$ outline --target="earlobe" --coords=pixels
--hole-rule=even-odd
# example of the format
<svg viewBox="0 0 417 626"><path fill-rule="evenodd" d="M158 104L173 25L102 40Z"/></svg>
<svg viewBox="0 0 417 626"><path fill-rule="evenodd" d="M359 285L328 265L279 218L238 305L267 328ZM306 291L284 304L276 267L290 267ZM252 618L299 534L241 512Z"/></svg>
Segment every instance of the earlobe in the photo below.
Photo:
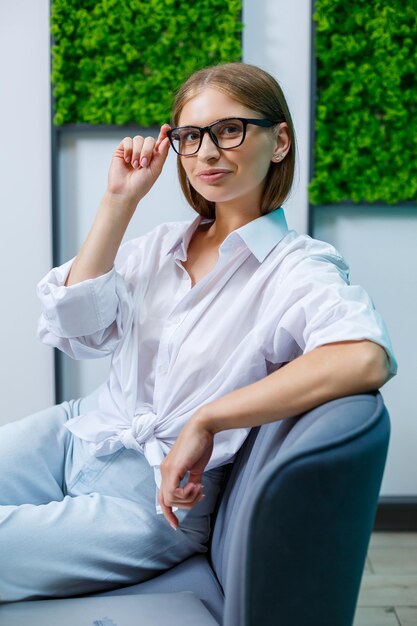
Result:
<svg viewBox="0 0 417 626"><path fill-rule="evenodd" d="M282 122L279 126L277 130L276 142L274 152L271 159L272 162L277 163L281 162L285 157L287 155L290 148L291 142L288 131L288 126L286 122Z"/></svg>

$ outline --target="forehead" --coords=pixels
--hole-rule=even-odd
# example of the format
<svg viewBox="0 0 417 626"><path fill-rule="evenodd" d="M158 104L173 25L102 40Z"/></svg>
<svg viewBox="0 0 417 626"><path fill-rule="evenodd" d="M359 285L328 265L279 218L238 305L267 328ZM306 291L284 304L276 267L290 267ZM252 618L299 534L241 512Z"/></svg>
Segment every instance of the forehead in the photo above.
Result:
<svg viewBox="0 0 417 626"><path fill-rule="evenodd" d="M206 87L199 91L187 101L183 108L179 117L179 126L188 125L205 126L219 119L227 117L254 117L256 112L240 103L225 93L217 89L210 87Z"/></svg>

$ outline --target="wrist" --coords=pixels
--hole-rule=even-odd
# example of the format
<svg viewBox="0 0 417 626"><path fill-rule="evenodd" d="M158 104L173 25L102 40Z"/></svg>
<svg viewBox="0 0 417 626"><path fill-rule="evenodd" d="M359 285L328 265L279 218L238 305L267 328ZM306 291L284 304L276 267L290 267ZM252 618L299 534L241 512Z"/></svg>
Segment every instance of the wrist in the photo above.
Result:
<svg viewBox="0 0 417 626"><path fill-rule="evenodd" d="M107 189L104 194L102 201L102 205L109 208L114 212L125 212L133 214L141 198L133 198L128 195L111 191Z"/></svg>
<svg viewBox="0 0 417 626"><path fill-rule="evenodd" d="M203 406L196 412L192 418L199 427L209 432L214 435L222 430L219 425L214 412L210 404L208 404Z"/></svg>

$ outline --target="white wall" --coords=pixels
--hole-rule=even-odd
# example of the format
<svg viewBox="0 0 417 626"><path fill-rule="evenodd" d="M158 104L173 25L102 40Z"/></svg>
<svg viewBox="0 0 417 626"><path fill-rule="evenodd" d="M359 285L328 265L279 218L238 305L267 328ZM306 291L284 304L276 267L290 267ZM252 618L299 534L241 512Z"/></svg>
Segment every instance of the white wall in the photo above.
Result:
<svg viewBox="0 0 417 626"><path fill-rule="evenodd" d="M49 84L49 0L14 0L10 2L2 0L0 4L0 145L0 286L1 290L0 327L1 358L0 363L0 424L11 421L51 404L54 398L52 350L40 345L36 338L36 327L39 310L35 293L36 284L51 265L51 221L49 123L50 117Z"/></svg>
<svg viewBox="0 0 417 626"><path fill-rule="evenodd" d="M349 260L351 282L362 285L368 292L387 325L399 365L398 374L382 388L382 393L391 417L391 438L385 472L381 491L382 495L417 495L417 399L414 388L417 380L417 341L415 331L415 321L417 317L417 277L415 269L417 265L417 207L327 207L316 210L314 234L317 238L331 242Z"/></svg>

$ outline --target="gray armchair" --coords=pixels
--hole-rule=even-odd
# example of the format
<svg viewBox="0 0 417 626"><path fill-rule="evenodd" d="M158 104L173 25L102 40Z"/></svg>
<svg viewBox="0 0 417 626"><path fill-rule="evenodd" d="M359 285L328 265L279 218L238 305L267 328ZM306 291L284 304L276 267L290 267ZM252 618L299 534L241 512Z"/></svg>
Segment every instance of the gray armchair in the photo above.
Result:
<svg viewBox="0 0 417 626"><path fill-rule="evenodd" d="M284 420L253 429L229 471L215 517L209 552L191 557L175 567L143 583L84 598L23 603L0 607L0 623L6 626L22 626L30 621L41 626L56 626L55 608L66 603L59 624L73 626L100 624L163 626L266 626L352 626L368 545L374 522L389 440L390 422L380 393L348 397L327 403L299 417ZM114 617L116 608L125 610L123 618ZM104 614L108 616L103 620L92 617Z"/></svg>
<svg viewBox="0 0 417 626"><path fill-rule="evenodd" d="M374 522L388 447L390 428L389 417L380 393L346 397L323 405L299 417L284 420L253 429L229 472L216 515L209 552L205 555L197 555L149 581L100 595L109 597L144 593L143 602L150 600L147 594L164 594L153 598L152 608L139 622L151 626L159 624L158 611L181 592L194 592L181 595L182 604L190 602L190 611L194 611L196 596L211 614L202 605L198 626L216 623L231 626L352 626L369 542ZM170 624L177 624L174 611L170 619Z"/></svg>

